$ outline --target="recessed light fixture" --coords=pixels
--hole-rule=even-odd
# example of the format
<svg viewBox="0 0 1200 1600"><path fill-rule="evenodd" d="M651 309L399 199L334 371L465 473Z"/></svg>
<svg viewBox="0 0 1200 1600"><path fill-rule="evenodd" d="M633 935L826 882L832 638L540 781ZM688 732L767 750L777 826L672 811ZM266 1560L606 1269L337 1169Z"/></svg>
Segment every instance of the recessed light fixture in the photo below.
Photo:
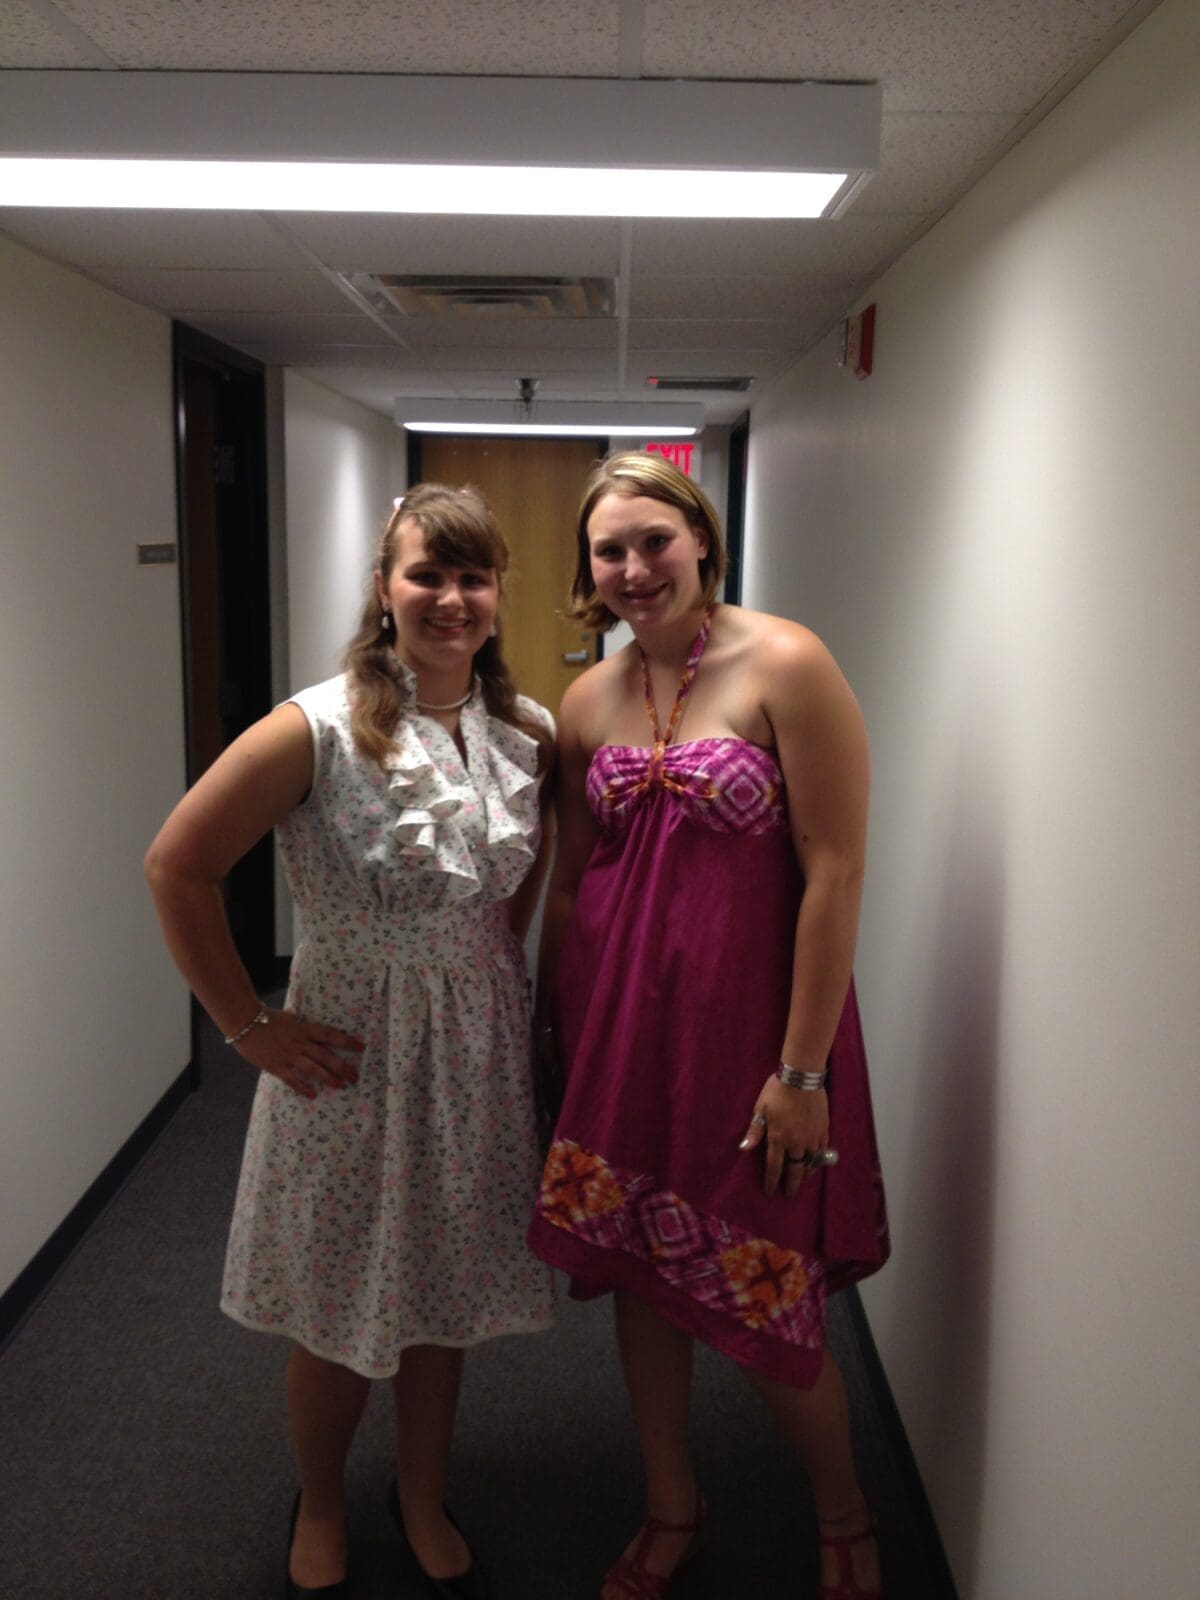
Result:
<svg viewBox="0 0 1200 1600"><path fill-rule="evenodd" d="M407 431L461 434L651 438L692 437L704 427L704 406L699 403L616 402L462 401L402 397L394 401L394 420Z"/></svg>
<svg viewBox="0 0 1200 1600"><path fill-rule="evenodd" d="M818 217L839 215L878 165L881 94L878 85L855 84L219 73L6 71L0 77L0 206L27 206L627 217Z"/></svg>

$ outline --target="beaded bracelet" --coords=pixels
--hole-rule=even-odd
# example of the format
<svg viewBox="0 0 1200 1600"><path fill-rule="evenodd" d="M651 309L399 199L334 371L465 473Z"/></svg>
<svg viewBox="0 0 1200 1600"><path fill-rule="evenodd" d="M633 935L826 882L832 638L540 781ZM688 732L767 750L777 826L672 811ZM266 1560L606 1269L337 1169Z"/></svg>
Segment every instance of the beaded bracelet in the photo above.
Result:
<svg viewBox="0 0 1200 1600"><path fill-rule="evenodd" d="M812 1072L799 1070L781 1062L775 1074L779 1081L787 1087L809 1092L815 1092L823 1089L826 1079L826 1071Z"/></svg>
<svg viewBox="0 0 1200 1600"><path fill-rule="evenodd" d="M228 1046L235 1045L243 1039L257 1026L261 1025L266 1026L269 1022L269 1015L266 1009L260 1007L255 1016L240 1030L229 1036L224 1036L224 1044Z"/></svg>

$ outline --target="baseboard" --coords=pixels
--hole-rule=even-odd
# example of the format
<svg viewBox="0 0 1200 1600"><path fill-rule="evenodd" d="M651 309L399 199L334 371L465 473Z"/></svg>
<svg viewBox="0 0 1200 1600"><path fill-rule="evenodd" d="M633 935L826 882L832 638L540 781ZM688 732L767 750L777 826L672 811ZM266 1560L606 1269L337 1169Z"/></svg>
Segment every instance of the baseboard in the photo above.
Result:
<svg viewBox="0 0 1200 1600"><path fill-rule="evenodd" d="M82 1238L161 1133L193 1087L193 1072L190 1064L178 1076L39 1251L0 1298L0 1349L47 1288Z"/></svg>
<svg viewBox="0 0 1200 1600"><path fill-rule="evenodd" d="M906 1500L914 1531L921 1544L926 1559L929 1582L925 1600L958 1600L958 1594L917 1464L884 1370L858 1290L852 1286L842 1292L841 1298L849 1314L867 1382Z"/></svg>

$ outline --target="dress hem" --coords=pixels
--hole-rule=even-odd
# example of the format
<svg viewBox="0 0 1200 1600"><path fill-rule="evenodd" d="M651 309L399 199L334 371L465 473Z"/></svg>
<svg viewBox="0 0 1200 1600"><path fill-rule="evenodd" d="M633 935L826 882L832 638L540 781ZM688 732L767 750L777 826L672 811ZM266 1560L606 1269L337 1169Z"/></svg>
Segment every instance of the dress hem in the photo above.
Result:
<svg viewBox="0 0 1200 1600"><path fill-rule="evenodd" d="M376 1366L346 1358L345 1354L321 1347L319 1342L302 1335L286 1324L268 1324L253 1319L222 1299L220 1310L237 1324L251 1331L276 1335L289 1339L320 1359L344 1367L369 1379L389 1379L399 1371L399 1361L390 1367ZM434 1333L414 1335L399 1342L398 1352L419 1345L466 1349L502 1337L540 1333L554 1326L555 1318L552 1312L546 1319L535 1319L483 1332L464 1338L454 1338Z"/></svg>
<svg viewBox="0 0 1200 1600"><path fill-rule="evenodd" d="M810 1389L819 1377L825 1351L825 1339L816 1347L802 1347L756 1333L731 1330L725 1320L664 1280L650 1263L581 1240L537 1215L527 1236L531 1249L545 1263L571 1276L570 1295L583 1302L618 1289L633 1295L679 1329L728 1357L741 1367L798 1388Z"/></svg>

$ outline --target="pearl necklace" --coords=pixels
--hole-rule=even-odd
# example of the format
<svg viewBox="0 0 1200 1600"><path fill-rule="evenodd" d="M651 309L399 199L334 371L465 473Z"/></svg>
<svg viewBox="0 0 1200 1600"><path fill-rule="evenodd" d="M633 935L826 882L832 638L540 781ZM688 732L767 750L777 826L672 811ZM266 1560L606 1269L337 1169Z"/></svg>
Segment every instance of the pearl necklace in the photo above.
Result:
<svg viewBox="0 0 1200 1600"><path fill-rule="evenodd" d="M474 684L461 699L451 703L442 705L422 702L417 698L414 702L418 709L429 712L447 712L460 709L471 699L474 692Z"/></svg>

